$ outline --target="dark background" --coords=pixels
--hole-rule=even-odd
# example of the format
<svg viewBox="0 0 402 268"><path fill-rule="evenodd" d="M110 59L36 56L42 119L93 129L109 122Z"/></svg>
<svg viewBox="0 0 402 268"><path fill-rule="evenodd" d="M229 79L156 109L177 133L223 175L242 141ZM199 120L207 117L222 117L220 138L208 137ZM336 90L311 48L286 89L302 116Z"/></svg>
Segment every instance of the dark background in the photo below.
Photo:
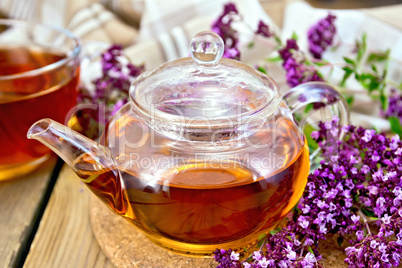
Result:
<svg viewBox="0 0 402 268"><path fill-rule="evenodd" d="M318 8L339 9L345 9L366 8L382 6L398 4L402 4L402 0L305 0L313 6Z"/></svg>

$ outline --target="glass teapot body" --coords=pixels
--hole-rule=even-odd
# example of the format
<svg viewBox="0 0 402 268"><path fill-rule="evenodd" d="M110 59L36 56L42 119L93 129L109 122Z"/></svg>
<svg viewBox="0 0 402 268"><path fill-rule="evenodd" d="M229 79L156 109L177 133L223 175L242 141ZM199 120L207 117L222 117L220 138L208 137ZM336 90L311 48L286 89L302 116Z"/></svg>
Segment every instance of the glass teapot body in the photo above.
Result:
<svg viewBox="0 0 402 268"><path fill-rule="evenodd" d="M306 183L309 167L309 159L308 148L303 136L285 105L281 104L275 113L263 120L242 125L243 135L232 134L233 130L228 123L226 133L220 126L219 133L209 132L197 135L190 131L192 126L186 125L186 129L175 129L175 134L170 130L152 128L130 103L121 109L110 122L102 139L115 157L116 164L125 188L123 193L129 201L131 212L127 214L131 221L147 233L151 240L165 247L182 253L209 254L217 248L241 248L247 244L255 242L260 234L274 228L295 205L301 196ZM221 137L217 140L213 140L213 135Z"/></svg>

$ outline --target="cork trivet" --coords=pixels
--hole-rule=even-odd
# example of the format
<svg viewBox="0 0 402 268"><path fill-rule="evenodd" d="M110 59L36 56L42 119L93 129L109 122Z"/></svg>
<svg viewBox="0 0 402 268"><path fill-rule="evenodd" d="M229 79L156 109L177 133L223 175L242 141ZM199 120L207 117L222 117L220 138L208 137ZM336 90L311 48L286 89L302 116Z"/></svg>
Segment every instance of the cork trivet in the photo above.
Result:
<svg viewBox="0 0 402 268"><path fill-rule="evenodd" d="M116 267L160 268L172 267L179 268L183 267L214 268L218 265L212 259L194 258L182 256L166 250L150 242L144 234L128 222L108 209L100 200L92 195L91 200L90 217L93 231L98 242L102 250L109 259ZM325 267L338 268L348 267L343 261L346 257L342 249L338 247L335 238L329 237L326 241L320 242L320 251L323 255L323 259L320 263Z"/></svg>
<svg viewBox="0 0 402 268"><path fill-rule="evenodd" d="M116 267L160 268L173 267L178 268L185 267L210 268L218 266L211 258L194 258L182 256L166 250L150 242L144 234L135 227L121 217L115 214L109 209L97 198L92 195L91 200L90 216L92 228L95 236L102 250L109 259Z"/></svg>

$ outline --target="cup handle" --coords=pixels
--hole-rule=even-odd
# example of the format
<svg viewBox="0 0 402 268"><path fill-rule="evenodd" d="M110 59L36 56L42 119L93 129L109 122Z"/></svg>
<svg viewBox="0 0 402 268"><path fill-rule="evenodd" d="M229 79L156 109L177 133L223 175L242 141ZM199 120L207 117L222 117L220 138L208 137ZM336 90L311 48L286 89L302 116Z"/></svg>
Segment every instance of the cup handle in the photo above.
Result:
<svg viewBox="0 0 402 268"><path fill-rule="evenodd" d="M76 90L79 90L80 85L89 83L92 79L96 78L95 74L97 74L101 68L92 68L90 67L100 56L103 52L105 52L111 45L103 42L96 41L92 41L82 45L80 56L80 80ZM64 124L77 131L79 131L80 128L77 123L78 121L76 117L77 113L80 109L88 109L97 110L98 105L94 103L87 103L85 104L77 105L72 109L70 110L65 119Z"/></svg>
<svg viewBox="0 0 402 268"><path fill-rule="evenodd" d="M335 88L324 82L307 82L309 83L304 83L291 89L283 98L285 102L293 113L310 104L313 105L314 110L328 106L332 116L338 116L340 125L349 125L349 111L347 102L341 94ZM309 155L311 159L320 151L318 149ZM303 118L306 122L311 113L303 114ZM325 121L325 117L321 115L320 121Z"/></svg>

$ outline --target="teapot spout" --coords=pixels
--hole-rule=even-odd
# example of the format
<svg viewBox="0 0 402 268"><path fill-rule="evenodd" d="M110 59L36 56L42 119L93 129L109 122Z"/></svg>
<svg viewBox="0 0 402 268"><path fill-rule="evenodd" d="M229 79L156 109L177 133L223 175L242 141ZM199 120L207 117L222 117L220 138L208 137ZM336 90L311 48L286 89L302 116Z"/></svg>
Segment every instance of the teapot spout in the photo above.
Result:
<svg viewBox="0 0 402 268"><path fill-rule="evenodd" d="M59 123L49 119L42 119L32 125L27 134L27 138L37 140L49 148L66 162L88 187L94 193L110 208L115 212L123 216L132 217L131 207L126 194L120 171L117 167L115 160L109 149Z"/></svg>
<svg viewBox="0 0 402 268"><path fill-rule="evenodd" d="M78 174L87 172L83 168L80 162L84 157L97 156L93 158L92 168L86 167L90 170L102 170L101 163L95 160L97 158L110 158L103 153L98 156L96 155L99 150L103 149L102 146L65 126L50 119L41 119L32 125L28 131L27 136L28 139L33 139L37 140L53 151L55 153L61 158Z"/></svg>

